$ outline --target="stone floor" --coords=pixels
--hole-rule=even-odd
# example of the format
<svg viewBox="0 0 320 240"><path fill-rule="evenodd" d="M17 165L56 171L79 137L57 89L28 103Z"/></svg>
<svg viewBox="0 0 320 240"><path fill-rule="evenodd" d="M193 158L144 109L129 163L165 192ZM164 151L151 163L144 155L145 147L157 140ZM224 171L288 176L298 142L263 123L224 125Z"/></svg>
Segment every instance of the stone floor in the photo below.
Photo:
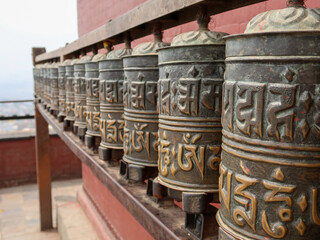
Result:
<svg viewBox="0 0 320 240"><path fill-rule="evenodd" d="M59 240L60 238L55 228L49 231L40 232L39 209L38 195L37 184L27 185L8 188L0 189L0 240ZM52 183L53 211L53 219L54 227L56 227L56 205L65 204L63 203L76 201L76 192L82 189L82 182L80 178L75 180L57 181Z"/></svg>

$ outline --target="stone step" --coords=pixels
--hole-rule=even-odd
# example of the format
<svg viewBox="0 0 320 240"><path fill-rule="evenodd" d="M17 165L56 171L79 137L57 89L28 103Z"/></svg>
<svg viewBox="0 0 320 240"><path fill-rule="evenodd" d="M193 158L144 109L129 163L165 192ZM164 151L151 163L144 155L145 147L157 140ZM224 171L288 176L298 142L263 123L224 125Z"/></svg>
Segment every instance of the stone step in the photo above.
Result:
<svg viewBox="0 0 320 240"><path fill-rule="evenodd" d="M58 232L60 236L61 240L99 240L98 234L96 232L91 223L85 214L78 202L70 202L57 206L57 224Z"/></svg>

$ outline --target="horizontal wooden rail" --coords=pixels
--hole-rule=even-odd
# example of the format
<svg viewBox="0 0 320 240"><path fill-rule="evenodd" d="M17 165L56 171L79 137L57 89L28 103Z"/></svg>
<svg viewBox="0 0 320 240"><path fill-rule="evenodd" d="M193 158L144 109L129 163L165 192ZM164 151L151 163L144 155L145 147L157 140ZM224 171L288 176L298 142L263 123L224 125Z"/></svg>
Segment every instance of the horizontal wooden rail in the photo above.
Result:
<svg viewBox="0 0 320 240"><path fill-rule="evenodd" d="M267 0L181 0L149 0L144 3L131 10L115 19L109 21L102 26L81 37L77 40L59 49L46 53L41 54L35 57L35 62L38 63L60 58L61 61L67 58L79 55L81 51L90 51L94 45L97 48L102 48L102 42L105 40L113 40L115 45L123 42L123 34L129 32L132 39L135 39L146 36L151 34L153 30L153 26L155 22L161 22L163 30L168 29L195 20L198 7L203 4L206 4L209 14L212 15L256 3L265 1Z"/></svg>

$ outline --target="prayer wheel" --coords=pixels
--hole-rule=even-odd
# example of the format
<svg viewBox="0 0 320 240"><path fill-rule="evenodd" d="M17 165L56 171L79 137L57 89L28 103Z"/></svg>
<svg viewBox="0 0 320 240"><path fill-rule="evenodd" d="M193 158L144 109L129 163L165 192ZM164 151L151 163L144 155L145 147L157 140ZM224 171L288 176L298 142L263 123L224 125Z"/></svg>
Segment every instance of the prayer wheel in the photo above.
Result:
<svg viewBox="0 0 320 240"><path fill-rule="evenodd" d="M35 83L36 84L35 87L36 97L39 102L40 102L41 96L41 68L42 64L38 64L36 65L35 78L36 76Z"/></svg>
<svg viewBox="0 0 320 240"><path fill-rule="evenodd" d="M218 192L218 185L221 142L221 129L222 85L225 66L225 42L222 38L227 34L218 32L213 32L208 29L209 17L204 16L198 18L199 30L185 33L175 37L169 47L159 49L159 83L158 88L159 110L159 172L158 179L161 184L169 188L181 191L202 192Z"/></svg>
<svg viewBox="0 0 320 240"><path fill-rule="evenodd" d="M304 1L293 0L287 2L288 7L281 10L274 10L260 14L251 20L243 34L226 37L226 70L223 91L222 121L223 127L222 160L220 167L220 196L221 206L216 217L220 225L219 239L319 239L320 233L320 97L320 9L308 9L304 7Z"/></svg>
<svg viewBox="0 0 320 240"><path fill-rule="evenodd" d="M35 65L37 66L34 66L33 71L33 77L34 83L33 81L34 85L34 97L37 98L37 92L38 82L38 78L37 74L38 76L39 65Z"/></svg>
<svg viewBox="0 0 320 240"><path fill-rule="evenodd" d="M73 124L75 120L75 112L74 114L75 109L75 105L74 88L74 64L78 62L80 60L78 59L74 59L69 62L65 63L65 67L66 73L65 72L66 82L66 117L64 121L64 128L65 130L71 127L72 127Z"/></svg>
<svg viewBox="0 0 320 240"><path fill-rule="evenodd" d="M59 65L58 70L58 78L59 96L59 109L58 118L59 122L63 122L65 117L66 117L66 65L70 65L71 62L72 61L68 59L63 62L63 64Z"/></svg>
<svg viewBox="0 0 320 240"><path fill-rule="evenodd" d="M186 215L184 229L199 239L210 239L217 235L218 228L214 218L217 210L208 204L213 201L218 201L219 181L219 171L222 132L221 119L222 97L222 88L225 65L225 42L222 38L228 34L210 31L207 26L211 18L207 15L205 6L202 6L197 17L199 27L198 30L181 34L175 37L169 47L160 48L158 52L159 56L158 110L159 114L159 144L158 177L154 180L149 180L148 184L152 183L152 194L146 193L160 199L171 198L182 202L182 208Z"/></svg>
<svg viewBox="0 0 320 240"><path fill-rule="evenodd" d="M52 63L50 68L49 70L50 88L50 112L55 116L57 116L57 114L59 107L59 97L58 78L58 68L59 64L57 63Z"/></svg>
<svg viewBox="0 0 320 240"><path fill-rule="evenodd" d="M44 73L45 69L44 71L44 65L46 64L41 64L40 69L40 76L39 74L40 81L40 97L42 105L44 106L45 98L45 88Z"/></svg>
<svg viewBox="0 0 320 240"><path fill-rule="evenodd" d="M142 181L152 175L156 174L158 158L158 124L157 101L157 84L159 77L157 48L170 45L161 41L162 37L162 33L155 33L155 42L149 42L140 44L133 49L132 55L123 57L124 77L123 92L124 114L125 121L124 132L124 154L120 169L120 173L129 179L136 181Z"/></svg>
<svg viewBox="0 0 320 240"><path fill-rule="evenodd" d="M87 129L85 139L86 145L90 148L94 147L95 145L99 145L100 141L100 132L99 125L100 113L99 90L99 74L98 61L105 55L101 54L96 54L90 62L85 63L85 70L86 92L86 106L87 106L85 114L86 115ZM95 142L98 141L98 143Z"/></svg>
<svg viewBox="0 0 320 240"><path fill-rule="evenodd" d="M45 63L43 66L42 71L43 87L43 96L44 100L43 104L46 109L47 109L51 106L50 105L48 97L48 83L49 83L48 79L48 75L49 69L48 69L50 65L49 63Z"/></svg>
<svg viewBox="0 0 320 240"><path fill-rule="evenodd" d="M99 158L106 161L111 160L118 160L122 157L123 151L123 138L124 118L123 95L123 84L124 78L122 57L129 55L131 55L132 51L129 44L125 49L114 50L109 52L99 63L100 95L100 127L101 141L99 149ZM114 156L117 151L119 152L119 157ZM113 150L113 153L109 152Z"/></svg>
<svg viewBox="0 0 320 240"><path fill-rule="evenodd" d="M85 114L86 108L86 90L85 69L85 63L89 62L92 58L92 56L83 56L78 62L74 64L74 81L75 113L75 121L73 127L73 132L78 135L81 140L84 141L85 133L87 128L86 125L86 118Z"/></svg>

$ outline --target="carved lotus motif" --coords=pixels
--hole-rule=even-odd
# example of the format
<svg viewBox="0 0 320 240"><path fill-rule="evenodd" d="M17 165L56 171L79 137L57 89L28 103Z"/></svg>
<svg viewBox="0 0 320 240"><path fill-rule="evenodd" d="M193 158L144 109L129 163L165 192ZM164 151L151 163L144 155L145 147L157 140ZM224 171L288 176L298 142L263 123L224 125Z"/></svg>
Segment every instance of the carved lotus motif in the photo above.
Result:
<svg viewBox="0 0 320 240"><path fill-rule="evenodd" d="M271 32L280 31L299 31L303 30L307 31L320 31L320 9L309 9L302 7L297 8L295 7L289 7L284 9L265 12L258 15L251 20L247 26L245 33Z"/></svg>
<svg viewBox="0 0 320 240"><path fill-rule="evenodd" d="M133 49L132 55L152 54L153 54L157 53L157 49L171 45L169 43L161 42L148 42L140 44Z"/></svg>
<svg viewBox="0 0 320 240"><path fill-rule="evenodd" d="M130 55L131 55L132 51L132 49L117 49L119 50L115 50L111 51L107 54L105 59L109 60L114 59L112 60L116 59L120 59L125 56Z"/></svg>
<svg viewBox="0 0 320 240"><path fill-rule="evenodd" d="M224 40L222 38L228 34L220 32L216 32L203 30L196 30L198 31L194 31L181 34L175 37L172 42L171 46L178 46L193 45L214 44L224 44Z"/></svg>

